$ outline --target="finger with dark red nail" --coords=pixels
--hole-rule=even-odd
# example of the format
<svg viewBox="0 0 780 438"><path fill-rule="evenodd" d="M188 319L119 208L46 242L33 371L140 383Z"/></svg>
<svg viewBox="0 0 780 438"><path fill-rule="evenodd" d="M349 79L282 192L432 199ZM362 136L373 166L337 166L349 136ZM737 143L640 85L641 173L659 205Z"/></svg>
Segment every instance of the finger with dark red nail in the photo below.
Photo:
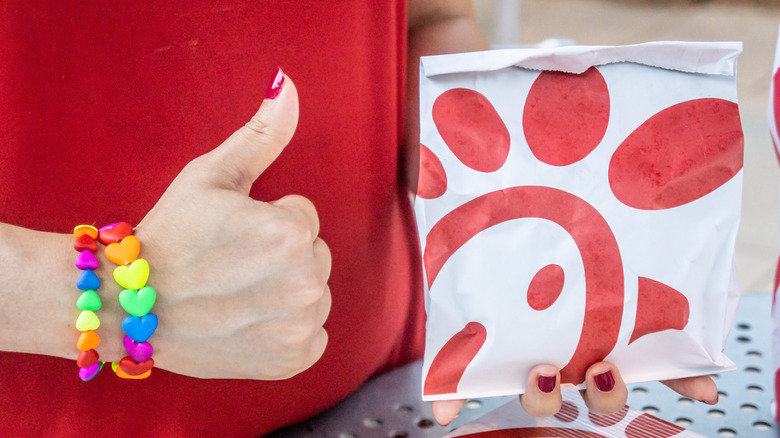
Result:
<svg viewBox="0 0 780 438"><path fill-rule="evenodd" d="M612 364L608 362L600 362L591 366L586 373L586 390L581 392L587 406L592 413L603 415L611 414L620 410L626 405L627 397L627 389L617 368Z"/></svg>
<svg viewBox="0 0 780 438"><path fill-rule="evenodd" d="M537 417L544 417L553 415L561 409L562 401L560 383L560 375L558 370L555 366L549 365L537 365L531 369L526 385L526 392L520 396L520 402L526 412Z"/></svg>

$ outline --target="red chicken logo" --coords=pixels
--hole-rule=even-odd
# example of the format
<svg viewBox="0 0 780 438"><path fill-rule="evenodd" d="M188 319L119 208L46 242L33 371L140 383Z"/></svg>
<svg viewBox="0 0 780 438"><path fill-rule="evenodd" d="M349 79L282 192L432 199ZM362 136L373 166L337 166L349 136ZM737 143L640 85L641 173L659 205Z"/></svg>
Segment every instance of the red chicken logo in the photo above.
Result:
<svg viewBox="0 0 780 438"><path fill-rule="evenodd" d="M424 236L423 260L427 285L432 295L438 293L434 286L439 275L456 252L477 235L509 221L530 218L542 219L558 225L575 242L584 274L584 315L578 343L570 360L561 369L562 383L582 383L587 366L605 359L617 344L624 312L625 289L624 260L610 220L587 200L563 189L540 185L512 185L480 195L443 214ZM743 139L737 104L726 99L705 97L679 102L651 115L622 140L610 157L606 176L593 175L593 183L609 193L621 204L640 213L672 209L706 196L734 177L742 168ZM521 123L525 144L540 165L558 172L575 166L600 147L614 119L621 116L612 109L608 83L597 67L580 74L544 71L535 78L522 105L522 119L511 123ZM441 140L461 165L472 171L487 175L502 169L510 155L510 131L487 96L468 88L452 88L439 94L432 105L432 118ZM423 391L425 396L456 393L463 374L489 337L488 328L476 319L458 328L435 355L426 374ZM646 335L670 329L681 330L687 326L690 306L685 294L665 284L663 279L645 277L638 271L636 318L629 344ZM525 292L527 304L535 311L543 311L559 300L566 276L563 266L550 262L537 271ZM429 202L444 196L451 189L443 161L422 144L418 196Z"/></svg>

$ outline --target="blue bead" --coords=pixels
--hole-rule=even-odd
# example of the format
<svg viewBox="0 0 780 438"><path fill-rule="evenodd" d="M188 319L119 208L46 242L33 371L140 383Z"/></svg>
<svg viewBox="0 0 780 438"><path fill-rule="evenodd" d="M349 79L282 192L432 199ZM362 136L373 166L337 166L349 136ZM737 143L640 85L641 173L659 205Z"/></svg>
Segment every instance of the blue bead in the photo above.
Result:
<svg viewBox="0 0 780 438"><path fill-rule="evenodd" d="M136 342L145 342L156 330L158 323L158 319L156 315L152 313L149 313L139 318L135 316L128 316L122 321L122 326L124 333Z"/></svg>
<svg viewBox="0 0 780 438"><path fill-rule="evenodd" d="M95 290L99 288L101 284L100 280L94 272L90 269L84 269L77 281L77 286L79 289L84 291L89 290Z"/></svg>

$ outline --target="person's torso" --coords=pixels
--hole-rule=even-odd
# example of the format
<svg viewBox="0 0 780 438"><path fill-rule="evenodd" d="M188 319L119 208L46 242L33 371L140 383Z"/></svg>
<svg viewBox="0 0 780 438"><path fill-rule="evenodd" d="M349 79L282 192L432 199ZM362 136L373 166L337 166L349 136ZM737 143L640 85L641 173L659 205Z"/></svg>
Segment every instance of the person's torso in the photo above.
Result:
<svg viewBox="0 0 780 438"><path fill-rule="evenodd" d="M421 353L421 285L414 225L398 172L402 122L405 50L405 7L394 2L328 1L245 2L241 1L136 4L74 1L46 7L22 1L0 4L0 169L0 221L44 231L68 233L79 223L139 222L186 163L215 147L251 117L262 100L268 79L277 65L296 82L300 98L300 123L291 144L254 185L252 197L269 201L291 193L311 198L321 216L321 235L331 248L333 308L326 326L331 341L323 358L311 369L290 380L279 382L196 380L157 370L147 382L126 382L105 371L88 383L79 381L73 361L20 354L0 354L0 367L16 370L0 378L0 430L16 432L15 436L74 435L92 430L121 436L143 430L147 436L204 436L220 427L223 436L253 436L311 415L341 399L371 375Z"/></svg>

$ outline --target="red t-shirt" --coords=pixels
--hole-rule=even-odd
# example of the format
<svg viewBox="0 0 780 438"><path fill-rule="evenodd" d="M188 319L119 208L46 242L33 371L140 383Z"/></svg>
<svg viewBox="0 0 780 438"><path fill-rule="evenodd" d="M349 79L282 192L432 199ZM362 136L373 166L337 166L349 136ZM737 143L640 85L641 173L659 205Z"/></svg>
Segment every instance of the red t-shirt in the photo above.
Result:
<svg viewBox="0 0 780 438"><path fill-rule="evenodd" d="M404 1L227 1L171 2L128 2L68 1L45 7L22 0L0 3L0 221L40 230L68 233L79 223L139 222L186 163L218 145L256 112L274 68L279 65L295 82L300 96L300 123L291 144L254 185L252 197L269 201L287 194L301 194L312 200L320 213L321 235L332 249L332 312L326 324L330 342L324 356L314 367L289 380L275 382L193 379L158 369L146 381L125 381L105 370L88 383L79 380L74 360L0 352L0 434L10 436L183 436L255 436L310 416L341 400L372 375L420 356L422 349L422 295L416 232L399 169L402 132L406 19ZM40 248L44 251L66 251L70 248Z"/></svg>

